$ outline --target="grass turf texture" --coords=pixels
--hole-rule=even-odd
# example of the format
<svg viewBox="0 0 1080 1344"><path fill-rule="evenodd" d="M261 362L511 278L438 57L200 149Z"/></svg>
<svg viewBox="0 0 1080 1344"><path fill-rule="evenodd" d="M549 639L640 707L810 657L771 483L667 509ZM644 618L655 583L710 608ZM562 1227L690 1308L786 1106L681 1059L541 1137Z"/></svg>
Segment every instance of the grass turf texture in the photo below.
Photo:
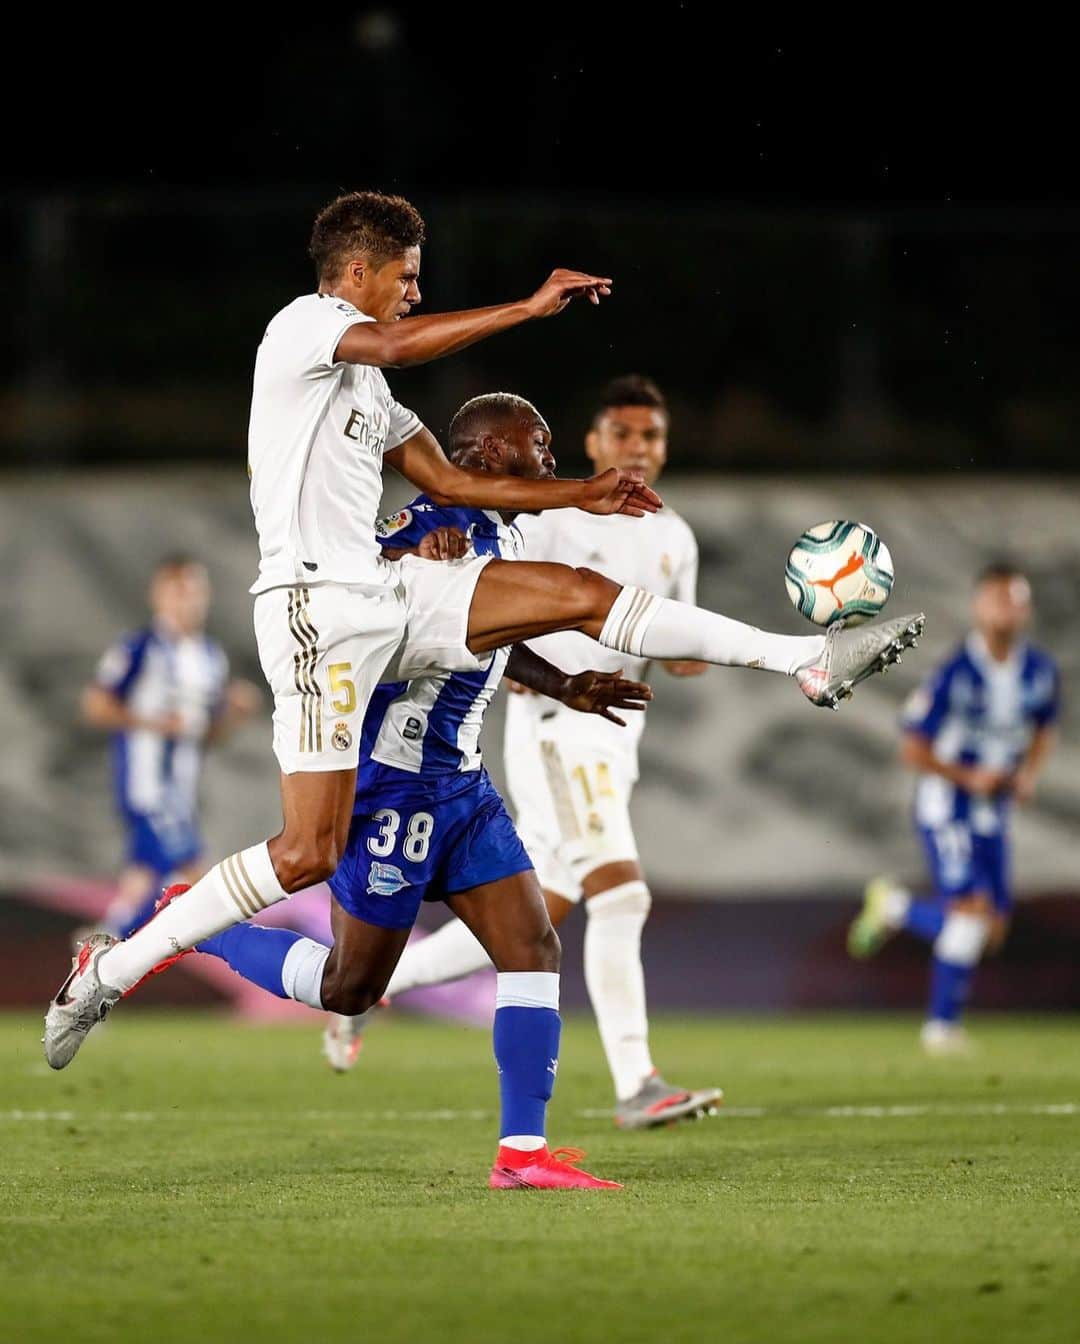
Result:
<svg viewBox="0 0 1080 1344"><path fill-rule="evenodd" d="M553 1142L587 1146L590 1170L628 1183L624 1192L589 1195L485 1190L495 1140L494 1074L485 1033L393 1015L376 1025L355 1073L333 1077L319 1059L316 1029L246 1027L208 1016L121 1011L64 1075L51 1075L40 1057L40 1017L0 1017L0 1292L5 1337L18 1341L339 1341L665 1341L885 1341L910 1339L1064 1341L1080 1320L1080 1024L1065 1020L975 1020L980 1053L968 1062L925 1061L916 1049L914 1021L658 1021L653 1046L669 1077L691 1084L722 1083L732 1114L674 1128L624 1136L592 1110L608 1106L607 1079L591 1021L568 1022L550 1131ZM885 1114L828 1113L834 1107L886 1108Z"/></svg>

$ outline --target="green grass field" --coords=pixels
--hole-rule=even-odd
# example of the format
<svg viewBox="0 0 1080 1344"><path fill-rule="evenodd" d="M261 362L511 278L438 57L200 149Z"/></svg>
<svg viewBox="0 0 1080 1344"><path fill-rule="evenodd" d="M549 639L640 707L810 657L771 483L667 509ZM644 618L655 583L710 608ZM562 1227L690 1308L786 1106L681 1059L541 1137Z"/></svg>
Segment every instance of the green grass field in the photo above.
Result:
<svg viewBox="0 0 1080 1344"><path fill-rule="evenodd" d="M599 1112L608 1105L607 1080L591 1021L568 1022L550 1138L587 1147L591 1170L626 1181L624 1192L592 1195L486 1191L495 1134L494 1079L486 1033L390 1015L375 1027L356 1073L336 1078L320 1063L314 1029L242 1027L216 1017L120 1013L63 1075L51 1075L40 1057L38 1017L0 1017L0 1140L2 1144L0 1295L5 1336L18 1344L40 1341L436 1341L745 1341L1055 1341L1074 1339L1080 1326L1080 1023L1031 1019L976 1022L980 1054L964 1063L926 1062L917 1051L913 1021L662 1020L654 1027L654 1051L672 1078L726 1087L726 1115L648 1134L619 1135Z"/></svg>

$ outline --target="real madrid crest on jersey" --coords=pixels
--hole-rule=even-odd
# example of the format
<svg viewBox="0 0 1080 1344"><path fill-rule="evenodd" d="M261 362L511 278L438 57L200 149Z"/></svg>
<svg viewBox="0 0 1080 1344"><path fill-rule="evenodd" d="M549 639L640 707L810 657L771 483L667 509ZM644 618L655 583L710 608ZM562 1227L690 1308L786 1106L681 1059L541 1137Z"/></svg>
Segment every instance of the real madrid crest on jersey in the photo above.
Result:
<svg viewBox="0 0 1080 1344"><path fill-rule="evenodd" d="M413 519L413 512L407 508L395 514L378 521L375 528L376 535L380 538L389 537L410 525Z"/></svg>
<svg viewBox="0 0 1080 1344"><path fill-rule="evenodd" d="M331 742L334 748L340 751L347 751L351 746L353 741L351 732L347 723L343 722L339 722L335 725L331 738Z"/></svg>
<svg viewBox="0 0 1080 1344"><path fill-rule="evenodd" d="M667 552L661 555L660 565L661 571L665 578L670 579L673 573L674 567L672 557Z"/></svg>

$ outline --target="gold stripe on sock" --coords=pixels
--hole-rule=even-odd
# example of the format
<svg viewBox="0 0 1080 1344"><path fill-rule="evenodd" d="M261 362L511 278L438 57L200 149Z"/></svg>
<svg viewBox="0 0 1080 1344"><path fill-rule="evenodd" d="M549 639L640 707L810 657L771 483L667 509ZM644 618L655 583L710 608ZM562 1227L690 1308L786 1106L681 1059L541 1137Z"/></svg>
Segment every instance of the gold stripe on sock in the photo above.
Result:
<svg viewBox="0 0 1080 1344"><path fill-rule="evenodd" d="M627 640L627 634L643 602L648 596L645 591L639 588L632 599L620 623L617 631L616 640L619 651L630 652Z"/></svg>
<svg viewBox="0 0 1080 1344"><path fill-rule="evenodd" d="M230 895L241 914L246 919L257 913L257 909L251 907L250 898L243 892L236 874L231 866L232 855L221 862L220 868L225 885Z"/></svg>
<svg viewBox="0 0 1080 1344"><path fill-rule="evenodd" d="M626 641L629 651L633 652L636 656L640 656L640 645L637 649L633 648L643 621L647 621L654 607L654 595L644 592L645 600L632 618L626 633Z"/></svg>
<svg viewBox="0 0 1080 1344"><path fill-rule="evenodd" d="M237 875L246 891L250 893L253 902L259 910L265 909L269 903L263 899L249 875L241 853L237 852L234 856Z"/></svg>

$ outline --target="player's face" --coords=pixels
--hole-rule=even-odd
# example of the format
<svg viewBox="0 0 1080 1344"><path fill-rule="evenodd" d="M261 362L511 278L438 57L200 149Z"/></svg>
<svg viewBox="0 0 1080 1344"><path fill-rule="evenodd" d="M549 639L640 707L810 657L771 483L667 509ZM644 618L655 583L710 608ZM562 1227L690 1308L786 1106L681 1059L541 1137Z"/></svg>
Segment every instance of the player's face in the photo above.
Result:
<svg viewBox="0 0 1080 1344"><path fill-rule="evenodd" d="M365 267L359 289L357 305L364 313L380 322L392 321L409 314L414 306L420 304L421 296L418 282L420 270L420 247L411 247L398 257L389 259L376 268L369 265Z"/></svg>
<svg viewBox="0 0 1080 1344"><path fill-rule="evenodd" d="M154 617L176 632L183 634L195 633L204 627L210 600L210 587L207 572L201 565L188 565L160 570L151 583L150 604Z"/></svg>
<svg viewBox="0 0 1080 1344"><path fill-rule="evenodd" d="M635 468L643 472L647 483L654 484L667 460L667 420L663 411L653 407L626 406L608 408L586 438L586 454L600 472L612 468Z"/></svg>
<svg viewBox="0 0 1080 1344"><path fill-rule="evenodd" d="M1031 613L1031 591L1027 579L1019 575L984 580L977 588L974 601L974 618L976 627L986 638L1012 641L1019 637L1030 621Z"/></svg>
<svg viewBox="0 0 1080 1344"><path fill-rule="evenodd" d="M501 436L507 448L505 467L508 474L531 479L549 479L555 475L556 462L550 448L552 438L551 431L540 415L524 415Z"/></svg>

